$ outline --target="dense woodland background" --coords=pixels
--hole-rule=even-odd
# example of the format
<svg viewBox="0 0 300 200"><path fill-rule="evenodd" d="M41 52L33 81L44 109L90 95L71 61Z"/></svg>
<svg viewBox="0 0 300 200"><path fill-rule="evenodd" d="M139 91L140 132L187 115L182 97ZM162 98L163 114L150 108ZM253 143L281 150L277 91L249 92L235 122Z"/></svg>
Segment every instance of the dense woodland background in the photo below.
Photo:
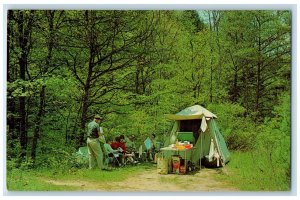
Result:
<svg viewBox="0 0 300 200"><path fill-rule="evenodd" d="M218 124L224 136L230 151L247 154L257 168L257 172L283 185L282 189L288 189L290 182L290 137L291 45L291 11L285 11L141 11L17 10L9 10L7 18L7 159L9 167L45 168L69 166L70 156L79 147L85 145L86 124L98 113L105 118L102 124L107 135L135 134L139 143L152 133L156 133L162 142L169 133L173 123L165 118L164 114L173 113L198 103L218 115Z"/></svg>

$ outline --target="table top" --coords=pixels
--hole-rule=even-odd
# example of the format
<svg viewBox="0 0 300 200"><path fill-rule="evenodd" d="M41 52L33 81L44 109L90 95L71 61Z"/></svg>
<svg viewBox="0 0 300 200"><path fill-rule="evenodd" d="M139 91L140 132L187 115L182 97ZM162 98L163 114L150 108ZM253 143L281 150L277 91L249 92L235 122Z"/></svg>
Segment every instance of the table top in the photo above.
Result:
<svg viewBox="0 0 300 200"><path fill-rule="evenodd" d="M170 147L163 147L165 148L161 148L160 150L165 151L188 151L193 149L194 148L184 149L178 149Z"/></svg>

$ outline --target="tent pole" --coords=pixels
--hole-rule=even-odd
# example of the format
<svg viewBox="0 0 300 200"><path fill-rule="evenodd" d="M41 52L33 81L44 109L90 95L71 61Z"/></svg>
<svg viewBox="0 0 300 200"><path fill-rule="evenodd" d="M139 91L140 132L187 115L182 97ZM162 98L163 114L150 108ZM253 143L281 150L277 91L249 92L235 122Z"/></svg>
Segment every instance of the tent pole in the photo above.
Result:
<svg viewBox="0 0 300 200"><path fill-rule="evenodd" d="M201 141L200 150L200 164L199 168L201 169L201 165L202 163L201 164L202 154L202 133L204 133L200 131L200 137Z"/></svg>

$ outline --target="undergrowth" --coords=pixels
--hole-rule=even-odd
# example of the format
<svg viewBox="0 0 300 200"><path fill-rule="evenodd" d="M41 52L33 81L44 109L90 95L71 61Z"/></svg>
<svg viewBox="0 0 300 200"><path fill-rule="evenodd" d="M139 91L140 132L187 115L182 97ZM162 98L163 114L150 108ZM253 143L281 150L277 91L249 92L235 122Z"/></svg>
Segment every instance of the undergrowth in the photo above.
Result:
<svg viewBox="0 0 300 200"><path fill-rule="evenodd" d="M230 182L241 190L244 191L290 191L290 182L289 169L277 166L276 164L271 162L269 156L264 154L260 152L232 152L231 161L225 166L225 170L229 173L222 173L217 177Z"/></svg>

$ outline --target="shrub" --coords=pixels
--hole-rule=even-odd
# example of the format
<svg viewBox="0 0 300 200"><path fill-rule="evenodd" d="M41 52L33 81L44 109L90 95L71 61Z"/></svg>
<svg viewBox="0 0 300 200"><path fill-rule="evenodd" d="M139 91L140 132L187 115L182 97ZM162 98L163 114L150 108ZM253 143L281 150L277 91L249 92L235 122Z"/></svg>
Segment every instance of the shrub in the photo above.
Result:
<svg viewBox="0 0 300 200"><path fill-rule="evenodd" d="M249 150L254 148L256 137L256 129L251 119L245 116L245 108L236 104L224 103L226 104L209 104L208 109L218 116L218 123L221 133L223 134L228 147L231 150L240 150L244 151Z"/></svg>
<svg viewBox="0 0 300 200"><path fill-rule="evenodd" d="M73 150L65 148L43 148L43 152L46 152L44 153L39 155L36 159L36 161L35 166L39 168L47 168L58 169L62 171L64 171L73 167L81 167L83 163L77 162L77 157L75 156L75 152L76 150L72 148Z"/></svg>
<svg viewBox="0 0 300 200"><path fill-rule="evenodd" d="M280 99L280 104L274 108L274 112L272 113L276 116L273 118L269 118L265 120L264 124L259 127L259 132L256 147L261 153L267 157L266 161L271 169L273 174L276 174L279 180L287 184L291 183L290 182L290 172L291 174L290 165L291 148L290 139L291 134L290 123L290 99L288 94L284 94Z"/></svg>
<svg viewBox="0 0 300 200"><path fill-rule="evenodd" d="M278 191L285 191L290 190L291 179L290 156L291 152L290 137L291 133L290 128L290 99L287 93L280 98L280 104L274 107L273 118L266 118L263 124L259 125L250 135L254 135L252 146L246 143L251 139L245 139L243 142L243 137L247 137L248 133L239 133L235 138L235 134L230 135L229 140L230 144L240 143L240 146L235 146L230 148L238 149L242 145L253 147L251 151L243 152L232 152L232 158L228 165L234 172L234 176L227 177L230 179L241 187L242 190L255 190ZM234 139L234 143L230 141Z"/></svg>

